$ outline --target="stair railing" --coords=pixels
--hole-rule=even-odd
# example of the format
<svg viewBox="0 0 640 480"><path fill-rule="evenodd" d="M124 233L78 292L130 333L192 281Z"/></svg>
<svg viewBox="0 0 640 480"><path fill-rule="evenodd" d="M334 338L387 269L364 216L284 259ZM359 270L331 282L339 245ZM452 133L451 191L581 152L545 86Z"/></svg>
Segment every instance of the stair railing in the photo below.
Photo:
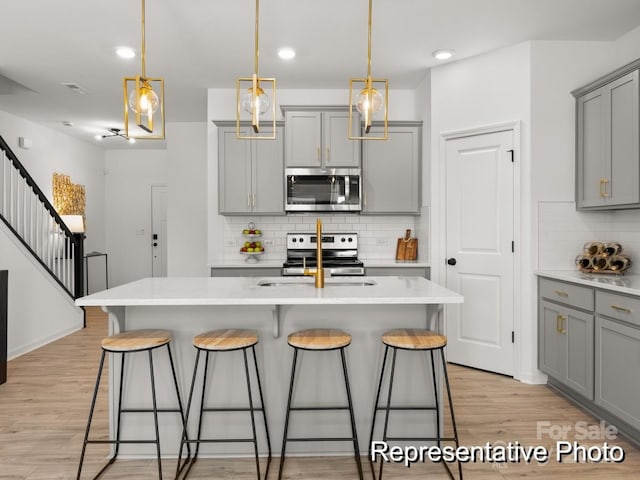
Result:
<svg viewBox="0 0 640 480"><path fill-rule="evenodd" d="M74 233L70 231L47 198L0 135L0 218L31 254L72 298L82 297L84 291L83 252L83 234Z"/></svg>

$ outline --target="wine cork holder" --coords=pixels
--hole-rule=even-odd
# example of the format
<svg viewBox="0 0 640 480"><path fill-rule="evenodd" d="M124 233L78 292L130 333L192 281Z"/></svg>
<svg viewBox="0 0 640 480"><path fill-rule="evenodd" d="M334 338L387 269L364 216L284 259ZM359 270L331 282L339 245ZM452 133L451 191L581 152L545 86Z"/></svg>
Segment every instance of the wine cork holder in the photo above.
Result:
<svg viewBox="0 0 640 480"><path fill-rule="evenodd" d="M578 268L581 272L590 273L623 274L631 267L631 259L624 253L621 244L614 242L587 242L583 248L583 252L576 257L575 261Z"/></svg>

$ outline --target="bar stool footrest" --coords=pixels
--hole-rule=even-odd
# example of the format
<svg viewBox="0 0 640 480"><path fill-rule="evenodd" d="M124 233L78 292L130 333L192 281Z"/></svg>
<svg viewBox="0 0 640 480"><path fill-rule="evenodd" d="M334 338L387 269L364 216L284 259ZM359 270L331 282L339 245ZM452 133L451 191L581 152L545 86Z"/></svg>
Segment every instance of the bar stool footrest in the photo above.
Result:
<svg viewBox="0 0 640 480"><path fill-rule="evenodd" d="M99 440L88 440L84 443L89 444L147 444L152 443L154 444L158 442L155 440Z"/></svg>
<svg viewBox="0 0 640 480"><path fill-rule="evenodd" d="M442 442L449 441L456 441L455 437L443 437L439 438L435 437L387 437L385 441L398 441L402 442L411 441L433 441L437 442L438 441Z"/></svg>
<svg viewBox="0 0 640 480"><path fill-rule="evenodd" d="M215 438L213 439L194 439L184 440L184 443L255 443L254 438L230 438L226 439L220 438Z"/></svg>
<svg viewBox="0 0 640 480"><path fill-rule="evenodd" d="M290 407L289 411L313 411L334 410L349 410L349 406L306 406L304 407Z"/></svg>
<svg viewBox="0 0 640 480"><path fill-rule="evenodd" d="M296 438L287 438L287 441L301 442L324 441L332 442L337 441L352 441L355 439L352 437L317 437L307 438L300 437Z"/></svg>
<svg viewBox="0 0 640 480"><path fill-rule="evenodd" d="M436 410L436 406L393 406L388 408L391 411L397 410L412 411L432 410ZM387 410L387 406L379 406L375 408L377 409L375 410Z"/></svg>

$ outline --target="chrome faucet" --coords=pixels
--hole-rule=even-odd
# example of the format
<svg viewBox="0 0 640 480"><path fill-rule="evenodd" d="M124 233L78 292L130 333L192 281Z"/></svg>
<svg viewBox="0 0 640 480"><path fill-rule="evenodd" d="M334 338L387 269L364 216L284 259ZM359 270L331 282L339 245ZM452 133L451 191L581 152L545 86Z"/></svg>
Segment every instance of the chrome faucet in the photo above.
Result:
<svg viewBox="0 0 640 480"><path fill-rule="evenodd" d="M324 288L324 271L322 257L322 223L321 219L317 219L316 236L316 251L317 263L316 268L310 269L306 267L306 261L303 273L306 276L314 276L315 280L315 288Z"/></svg>

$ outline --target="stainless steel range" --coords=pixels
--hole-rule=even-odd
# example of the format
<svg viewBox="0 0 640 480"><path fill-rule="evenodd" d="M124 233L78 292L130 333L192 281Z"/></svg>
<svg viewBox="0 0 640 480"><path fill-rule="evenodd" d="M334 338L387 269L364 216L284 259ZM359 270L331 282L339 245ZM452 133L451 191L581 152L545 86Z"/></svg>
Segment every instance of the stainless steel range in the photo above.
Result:
<svg viewBox="0 0 640 480"><path fill-rule="evenodd" d="M323 266L327 275L338 276L350 276L365 275L364 263L358 259L358 233L322 233L322 252ZM317 235L313 233L287 233L287 259L283 266L283 276L303 276L304 266L311 268L316 267L316 243Z"/></svg>

